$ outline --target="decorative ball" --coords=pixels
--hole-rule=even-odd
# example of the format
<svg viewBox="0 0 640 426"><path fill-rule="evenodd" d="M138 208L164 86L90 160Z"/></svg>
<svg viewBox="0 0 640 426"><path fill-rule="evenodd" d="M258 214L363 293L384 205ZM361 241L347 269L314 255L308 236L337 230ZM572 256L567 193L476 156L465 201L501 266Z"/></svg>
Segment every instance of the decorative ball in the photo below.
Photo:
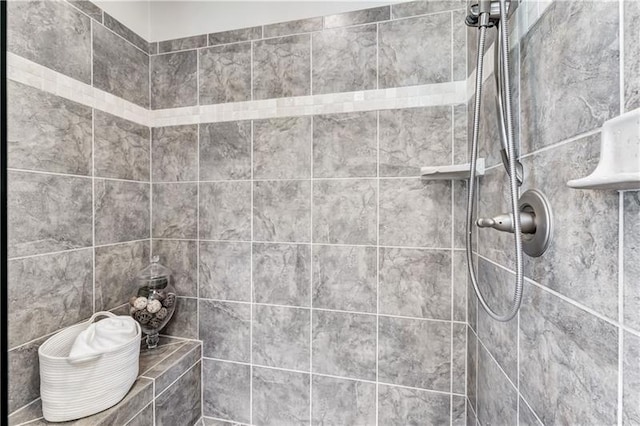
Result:
<svg viewBox="0 0 640 426"><path fill-rule="evenodd" d="M136 305L135 304L136 299L137 301L137 296L132 296L129 300L129 304L132 306Z"/></svg>
<svg viewBox="0 0 640 426"><path fill-rule="evenodd" d="M140 310L142 311L137 311L134 315L134 319L135 319L141 324L147 324L152 319L152 315L148 312L144 310Z"/></svg>
<svg viewBox="0 0 640 426"><path fill-rule="evenodd" d="M169 308L173 306L175 302L175 294L171 293L170 292L162 302L162 305L165 307Z"/></svg>
<svg viewBox="0 0 640 426"><path fill-rule="evenodd" d="M135 307L131 306L129 311L132 316L138 311Z"/></svg>
<svg viewBox="0 0 640 426"><path fill-rule="evenodd" d="M162 320L167 317L168 312L167 308L163 307L156 313L156 318L160 320Z"/></svg>
<svg viewBox="0 0 640 426"><path fill-rule="evenodd" d="M147 305L148 301L147 298L143 297L137 297L133 305L136 309L140 310L144 309Z"/></svg>
<svg viewBox="0 0 640 426"><path fill-rule="evenodd" d="M156 317L154 318L153 318L149 321L148 326L151 328L159 328L162 323L162 320Z"/></svg>
<svg viewBox="0 0 640 426"><path fill-rule="evenodd" d="M159 311L162 307L162 305L160 301L156 300L150 300L147 305L146 307L148 312L153 313L155 313Z"/></svg>

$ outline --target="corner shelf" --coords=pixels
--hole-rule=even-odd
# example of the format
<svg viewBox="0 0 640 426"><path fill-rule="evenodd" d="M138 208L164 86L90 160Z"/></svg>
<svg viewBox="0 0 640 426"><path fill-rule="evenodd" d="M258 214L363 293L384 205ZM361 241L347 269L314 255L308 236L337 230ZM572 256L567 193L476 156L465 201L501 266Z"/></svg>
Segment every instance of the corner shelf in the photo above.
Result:
<svg viewBox="0 0 640 426"><path fill-rule="evenodd" d="M616 117L605 122L602 126L599 163L593 172L588 176L568 181L567 185L572 188L577 189L610 190L640 190L640 108Z"/></svg>
<svg viewBox="0 0 640 426"><path fill-rule="evenodd" d="M442 166L430 166L421 168L421 177L426 180L465 180L470 178L471 172L471 167L470 163L461 164ZM476 164L476 176L483 176L485 172L485 163L484 158L478 158Z"/></svg>

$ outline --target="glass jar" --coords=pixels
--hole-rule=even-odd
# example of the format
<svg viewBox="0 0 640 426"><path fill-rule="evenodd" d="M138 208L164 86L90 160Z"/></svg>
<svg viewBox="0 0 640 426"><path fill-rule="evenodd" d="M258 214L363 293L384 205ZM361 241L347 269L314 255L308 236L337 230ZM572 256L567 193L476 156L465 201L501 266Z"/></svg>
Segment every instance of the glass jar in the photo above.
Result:
<svg viewBox="0 0 640 426"><path fill-rule="evenodd" d="M159 256L154 256L151 263L140 272L136 279L138 286L137 295L130 298L130 314L141 326L142 330L146 335L147 346L151 349L157 346L159 339L159 333L167 324L175 311L176 301L176 293L172 283L172 271L159 263Z"/></svg>

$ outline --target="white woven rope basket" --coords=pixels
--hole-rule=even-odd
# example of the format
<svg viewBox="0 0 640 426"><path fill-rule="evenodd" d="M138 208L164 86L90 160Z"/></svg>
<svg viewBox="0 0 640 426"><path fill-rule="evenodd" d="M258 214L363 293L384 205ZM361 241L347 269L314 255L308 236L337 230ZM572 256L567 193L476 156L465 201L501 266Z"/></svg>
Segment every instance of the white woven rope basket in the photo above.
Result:
<svg viewBox="0 0 640 426"><path fill-rule="evenodd" d="M55 422L68 421L91 415L109 408L121 401L134 383L138 375L141 332L139 324L134 321L138 330L135 337L121 346L113 348L98 355L72 359L68 356L76 337L99 317L116 317L112 312L97 312L88 321L66 328L50 338L39 347L40 375L40 386L43 415L47 421Z"/></svg>

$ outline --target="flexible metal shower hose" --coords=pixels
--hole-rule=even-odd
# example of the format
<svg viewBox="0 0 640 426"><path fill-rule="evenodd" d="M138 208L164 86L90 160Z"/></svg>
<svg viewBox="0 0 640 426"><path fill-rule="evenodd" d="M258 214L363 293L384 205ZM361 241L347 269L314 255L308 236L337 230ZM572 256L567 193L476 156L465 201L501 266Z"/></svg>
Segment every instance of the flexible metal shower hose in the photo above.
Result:
<svg viewBox="0 0 640 426"><path fill-rule="evenodd" d="M514 229L514 243L516 270L516 279L515 290L512 304L509 310L503 314L496 313L487 303L479 288L473 261L472 242L473 220L473 211L475 207L476 177L476 172L483 78L483 68L487 26L483 24L479 26L476 78L476 85L472 134L471 161L471 174L469 182L466 221L466 249L468 270L476 294L482 306L491 317L498 321L505 322L515 317L521 305L523 289L523 268L521 227L518 202L519 198L519 184L517 174L516 148L515 146L511 102L508 28L506 0L500 0L500 14L501 36L496 43L495 49L501 49L498 54L502 55L503 73L502 71L503 95L499 99L504 103L503 107L506 117L506 130L507 140L506 147L509 160L507 168L510 187L511 208L513 217Z"/></svg>

